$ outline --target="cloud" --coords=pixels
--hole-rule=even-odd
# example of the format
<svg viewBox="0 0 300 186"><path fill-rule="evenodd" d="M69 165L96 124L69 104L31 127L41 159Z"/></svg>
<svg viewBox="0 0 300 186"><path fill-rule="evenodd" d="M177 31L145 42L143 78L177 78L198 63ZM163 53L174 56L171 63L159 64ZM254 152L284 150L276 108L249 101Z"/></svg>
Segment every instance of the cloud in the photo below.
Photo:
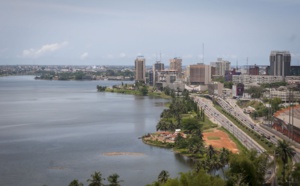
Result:
<svg viewBox="0 0 300 186"><path fill-rule="evenodd" d="M34 58L40 57L41 56L47 53L50 53L62 48L68 45L68 43L69 42L65 41L61 43L56 43L43 45L43 46L38 49L34 49L32 48L23 50L23 57Z"/></svg>
<svg viewBox="0 0 300 186"><path fill-rule="evenodd" d="M121 51L120 56L122 58L126 57L126 55L123 51L122 53Z"/></svg>
<svg viewBox="0 0 300 186"><path fill-rule="evenodd" d="M80 57L80 59L84 60L85 59L88 57L88 53L86 52L84 52Z"/></svg>
<svg viewBox="0 0 300 186"><path fill-rule="evenodd" d="M115 57L111 54L107 54L106 58L107 57L109 59L113 59Z"/></svg>

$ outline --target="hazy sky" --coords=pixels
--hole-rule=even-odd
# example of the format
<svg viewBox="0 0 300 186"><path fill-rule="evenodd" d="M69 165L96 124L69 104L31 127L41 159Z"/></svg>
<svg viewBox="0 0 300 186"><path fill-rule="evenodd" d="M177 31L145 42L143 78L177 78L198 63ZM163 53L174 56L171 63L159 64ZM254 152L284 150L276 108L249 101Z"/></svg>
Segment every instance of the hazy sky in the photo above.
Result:
<svg viewBox="0 0 300 186"><path fill-rule="evenodd" d="M144 55L146 59L146 65L152 65L161 54L163 63L169 65L169 58L181 57L184 65L194 64L203 61L203 42L204 44L204 62L208 64L220 57L230 61L235 66L238 60L239 65L246 64L247 56L249 65L255 64L268 65L271 50L288 50L292 53L292 65L300 65L300 0L180 0L53 0L0 0L0 65L21 64L49 65L53 64L96 65L133 65L137 55Z"/></svg>

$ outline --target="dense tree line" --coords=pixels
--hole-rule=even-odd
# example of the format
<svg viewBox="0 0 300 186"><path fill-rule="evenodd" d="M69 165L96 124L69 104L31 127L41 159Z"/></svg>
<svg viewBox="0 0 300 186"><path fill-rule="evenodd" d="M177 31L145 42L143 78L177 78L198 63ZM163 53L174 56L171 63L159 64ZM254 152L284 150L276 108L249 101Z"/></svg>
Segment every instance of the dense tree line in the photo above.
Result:
<svg viewBox="0 0 300 186"><path fill-rule="evenodd" d="M105 91L107 87L105 86L103 86L97 85L97 89L100 93L101 92Z"/></svg>
<svg viewBox="0 0 300 186"><path fill-rule="evenodd" d="M204 111L201 109L200 111L196 102L189 96L189 92L185 89L181 94L181 96L177 95L176 97L175 92L175 91L167 87L167 88L164 89L164 93L171 96L172 100L168 109L163 110L161 114L161 119L157 125L156 128L158 130L168 130L173 131L177 128L181 128L185 129L185 127L190 127L190 125L200 125L199 121L197 120L201 120L204 121ZM188 114L189 113L194 113L197 115L193 118L187 119L187 121L184 121L186 125L183 125L182 115L184 114Z"/></svg>
<svg viewBox="0 0 300 186"><path fill-rule="evenodd" d="M274 83L269 83L261 84L260 86L263 88L277 88L281 86L286 86L287 84L287 82L272 82Z"/></svg>
<svg viewBox="0 0 300 186"><path fill-rule="evenodd" d="M119 175L115 173L107 177L108 184L104 184L103 181L104 183L105 178L102 178L102 176L101 172L96 172L90 176L92 177L88 179L87 180L88 184L89 182L88 186L120 186L120 183L124 181L123 180L119 180ZM83 183L82 183L76 179L75 179L69 183L69 186L83 186Z"/></svg>
<svg viewBox="0 0 300 186"><path fill-rule="evenodd" d="M93 76L103 76L101 77L110 76L117 76L130 77L130 81L134 79L134 72L133 72L129 70L121 71L123 70L116 70L108 69L108 70L101 72L91 72L93 71L87 72L82 71L70 72L62 72L48 71L44 71L42 70L35 73L40 75L35 78L37 79L41 79L52 80L56 75L58 78L58 80L93 80Z"/></svg>

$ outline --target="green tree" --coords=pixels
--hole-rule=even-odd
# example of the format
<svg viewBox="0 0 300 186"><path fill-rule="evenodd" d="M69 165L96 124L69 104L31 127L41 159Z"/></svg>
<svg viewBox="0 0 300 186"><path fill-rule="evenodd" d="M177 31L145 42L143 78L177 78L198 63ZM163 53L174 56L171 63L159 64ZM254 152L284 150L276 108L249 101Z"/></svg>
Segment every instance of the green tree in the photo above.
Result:
<svg viewBox="0 0 300 186"><path fill-rule="evenodd" d="M103 186L102 180L103 182L104 178L102 178L102 174L99 172L95 172L95 173L91 175L91 179L89 179L86 181L90 184L87 186Z"/></svg>
<svg viewBox="0 0 300 186"><path fill-rule="evenodd" d="M263 88L262 87L252 86L251 87L250 86L248 90L247 88L244 92L245 92L251 95L252 98L259 98L261 97L263 92Z"/></svg>
<svg viewBox="0 0 300 186"><path fill-rule="evenodd" d="M148 90L147 86L144 85L144 87L143 85L141 89L138 90L140 90L140 94L144 96L146 96L148 94Z"/></svg>
<svg viewBox="0 0 300 186"><path fill-rule="evenodd" d="M217 154L216 153L216 152L212 145L209 145L207 151L207 155L208 159L212 159L213 155Z"/></svg>
<svg viewBox="0 0 300 186"><path fill-rule="evenodd" d="M83 186L83 184L79 182L79 181L75 179L76 180L71 181L69 184L69 186Z"/></svg>
<svg viewBox="0 0 300 186"><path fill-rule="evenodd" d="M191 133L192 131L197 129L201 129L199 128L201 127L197 119L195 118L186 118L188 119L184 119L182 122L182 125L183 129L188 130L191 135Z"/></svg>
<svg viewBox="0 0 300 186"><path fill-rule="evenodd" d="M275 97L276 98L272 98L270 101L270 102L272 109L273 113L279 110L280 109L279 104L283 103L282 102L281 98Z"/></svg>
<svg viewBox="0 0 300 186"><path fill-rule="evenodd" d="M285 183L286 181L286 174L287 165L289 158L292 158L295 154L295 149L292 148L289 143L284 140L278 140L278 142L277 146L275 150L276 156L277 156L281 159L283 164L282 175L282 182Z"/></svg>
<svg viewBox="0 0 300 186"><path fill-rule="evenodd" d="M164 170L162 170L158 176L158 182L161 183L166 183L169 178L169 174L168 171Z"/></svg>
<svg viewBox="0 0 300 186"><path fill-rule="evenodd" d="M230 151L227 149L223 147L221 150L220 155L219 153L219 158L222 165L222 167L223 167L229 163L229 159Z"/></svg>
<svg viewBox="0 0 300 186"><path fill-rule="evenodd" d="M120 186L120 183L124 181L122 180L118 180L119 176L119 175L115 173L115 174L110 175L107 179L109 183L108 186Z"/></svg>
<svg viewBox="0 0 300 186"><path fill-rule="evenodd" d="M267 159L268 159L266 154L259 154L255 151L253 150L246 154L242 153L243 154L231 154L229 162L229 169L226 175L227 175L228 182L228 186L236 185L239 183L240 185L244 185L248 184L249 186L253 186L262 185L264 182L264 177L267 166ZM237 175L240 174L237 179L236 175Z"/></svg>
<svg viewBox="0 0 300 186"><path fill-rule="evenodd" d="M224 82L224 88L232 89L233 83L234 82L229 81L231 82Z"/></svg>
<svg viewBox="0 0 300 186"><path fill-rule="evenodd" d="M109 69L107 70L106 71L106 76L115 76L116 74L114 70Z"/></svg>
<svg viewBox="0 0 300 186"><path fill-rule="evenodd" d="M75 76L75 80L83 80L83 77L86 75L81 71L79 71L74 74Z"/></svg>
<svg viewBox="0 0 300 186"><path fill-rule="evenodd" d="M175 147L179 148L179 149L188 147L188 143L186 139L182 137L183 136L179 133L178 133L175 139Z"/></svg>
<svg viewBox="0 0 300 186"><path fill-rule="evenodd" d="M194 154L199 153L203 154L201 153L203 153L204 146L202 138L202 135L201 137L194 135L192 135L188 140L188 148L189 152Z"/></svg>
<svg viewBox="0 0 300 186"><path fill-rule="evenodd" d="M295 163L294 168L291 175L293 180L293 183L298 184L300 184L300 163Z"/></svg>
<svg viewBox="0 0 300 186"><path fill-rule="evenodd" d="M255 119L256 119L258 115L258 113L259 112L255 111L250 115Z"/></svg>

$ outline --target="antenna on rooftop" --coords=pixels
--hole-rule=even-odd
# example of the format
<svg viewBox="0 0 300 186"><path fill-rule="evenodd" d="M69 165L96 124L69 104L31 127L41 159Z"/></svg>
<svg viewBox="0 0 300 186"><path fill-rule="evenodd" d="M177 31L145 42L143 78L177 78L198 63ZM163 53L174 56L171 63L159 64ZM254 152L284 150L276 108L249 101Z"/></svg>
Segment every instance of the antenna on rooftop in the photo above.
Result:
<svg viewBox="0 0 300 186"><path fill-rule="evenodd" d="M204 44L203 42L202 51L202 61L204 65Z"/></svg>
<svg viewBox="0 0 300 186"><path fill-rule="evenodd" d="M236 62L236 70L238 70L238 59Z"/></svg>
<svg viewBox="0 0 300 186"><path fill-rule="evenodd" d="M246 64L247 68L246 66L247 70L247 75L249 75L249 71L248 60L248 56L246 59Z"/></svg>
<svg viewBox="0 0 300 186"><path fill-rule="evenodd" d="M161 50L160 52L160 63L161 61Z"/></svg>

